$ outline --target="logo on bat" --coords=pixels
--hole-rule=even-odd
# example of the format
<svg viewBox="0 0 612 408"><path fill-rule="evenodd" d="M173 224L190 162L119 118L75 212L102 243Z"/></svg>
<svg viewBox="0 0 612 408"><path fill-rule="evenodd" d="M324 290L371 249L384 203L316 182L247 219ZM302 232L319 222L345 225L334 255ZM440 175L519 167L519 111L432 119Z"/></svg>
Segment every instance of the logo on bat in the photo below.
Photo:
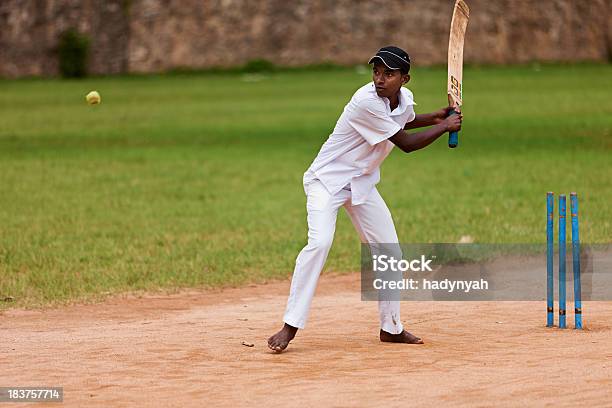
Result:
<svg viewBox="0 0 612 408"><path fill-rule="evenodd" d="M455 77L451 75L451 90L454 95L461 100L462 99L462 95L461 84Z"/></svg>

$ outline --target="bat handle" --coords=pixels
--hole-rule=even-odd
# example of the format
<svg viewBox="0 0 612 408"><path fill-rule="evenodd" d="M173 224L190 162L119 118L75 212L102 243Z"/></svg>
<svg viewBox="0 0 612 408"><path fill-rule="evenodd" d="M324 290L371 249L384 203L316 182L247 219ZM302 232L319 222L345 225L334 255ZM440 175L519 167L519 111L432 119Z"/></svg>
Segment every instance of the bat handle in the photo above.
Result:
<svg viewBox="0 0 612 408"><path fill-rule="evenodd" d="M449 148L456 148L458 144L458 131L450 131L449 134L448 144ZM452 114L456 114L456 111L453 109L451 109L448 116L451 116Z"/></svg>

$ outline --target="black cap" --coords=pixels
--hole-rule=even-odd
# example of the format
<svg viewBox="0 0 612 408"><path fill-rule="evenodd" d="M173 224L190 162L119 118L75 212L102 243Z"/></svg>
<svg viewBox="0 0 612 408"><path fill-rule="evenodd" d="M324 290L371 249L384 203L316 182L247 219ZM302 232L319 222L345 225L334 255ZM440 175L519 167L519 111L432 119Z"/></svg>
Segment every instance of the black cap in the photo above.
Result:
<svg viewBox="0 0 612 408"><path fill-rule="evenodd" d="M368 64L371 64L377 60L381 61L384 65L391 69L400 69L406 72L408 72L410 68L410 58L408 54L403 50L397 47L393 46L387 46L382 48L369 60Z"/></svg>

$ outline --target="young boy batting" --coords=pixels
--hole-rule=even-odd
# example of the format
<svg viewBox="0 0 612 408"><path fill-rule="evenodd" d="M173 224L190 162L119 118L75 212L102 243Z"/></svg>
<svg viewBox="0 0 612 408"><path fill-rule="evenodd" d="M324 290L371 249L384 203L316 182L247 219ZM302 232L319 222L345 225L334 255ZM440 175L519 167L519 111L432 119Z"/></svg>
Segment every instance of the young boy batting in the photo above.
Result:
<svg viewBox="0 0 612 408"><path fill-rule="evenodd" d="M308 242L297 257L285 313L283 328L267 340L271 349L278 352L284 350L295 336L297 331L305 327L311 303L320 273L324 265L334 237L337 214L340 207L344 206L363 243L399 243L390 211L375 186L380 180L379 166L395 146L407 153L426 147L446 132L460 130L462 121L461 113L449 116L451 108L447 107L428 114L415 114L413 94L402 86L409 82L410 59L407 53L398 47L389 46L380 49L369 61L372 66L372 81L356 91L339 118L333 131L304 175L303 181L307 199ZM378 304L380 324L380 341L422 345L422 340L405 330L401 322L399 301L389 301L380 300ZM411 133L406 130L429 126L426 130Z"/></svg>

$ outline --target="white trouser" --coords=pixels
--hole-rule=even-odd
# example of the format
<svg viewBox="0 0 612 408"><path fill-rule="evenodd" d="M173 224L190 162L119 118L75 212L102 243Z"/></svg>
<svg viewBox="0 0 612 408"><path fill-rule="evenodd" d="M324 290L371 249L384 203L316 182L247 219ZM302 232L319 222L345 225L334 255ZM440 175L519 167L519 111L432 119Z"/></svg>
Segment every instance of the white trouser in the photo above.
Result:
<svg viewBox="0 0 612 408"><path fill-rule="evenodd" d="M319 180L306 184L307 201L308 242L297 257L284 319L285 323L301 329L305 327L309 311L320 273L325 263L333 241L338 210L342 205L346 209L363 243L397 243L398 239L390 212L376 188L371 191L366 202L362 204L353 206L351 202L351 191L343 190L332 196ZM389 333L396 334L401 333L403 329L400 319L400 305L398 301L379 301L378 305L381 329Z"/></svg>

